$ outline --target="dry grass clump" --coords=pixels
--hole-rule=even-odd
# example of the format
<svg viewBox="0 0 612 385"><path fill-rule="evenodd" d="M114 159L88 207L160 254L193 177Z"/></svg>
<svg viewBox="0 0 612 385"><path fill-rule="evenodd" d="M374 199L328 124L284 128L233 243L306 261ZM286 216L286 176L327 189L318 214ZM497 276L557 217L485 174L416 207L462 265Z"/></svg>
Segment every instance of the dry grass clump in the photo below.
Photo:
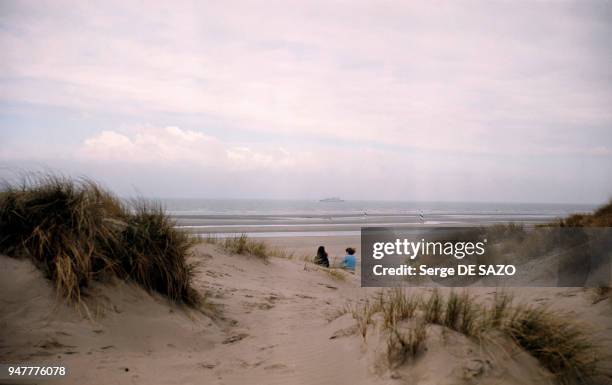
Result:
<svg viewBox="0 0 612 385"><path fill-rule="evenodd" d="M395 368L401 366L406 362L416 359L425 348L425 344L427 337L427 326L425 322L418 321L406 330L393 327L389 334L387 342L387 360L390 367Z"/></svg>
<svg viewBox="0 0 612 385"><path fill-rule="evenodd" d="M526 236L526 232L525 228L523 224L511 222L506 224L496 224L489 226L484 229L489 237L496 239L511 239L515 241L521 241Z"/></svg>
<svg viewBox="0 0 612 385"><path fill-rule="evenodd" d="M610 295L611 291L612 293L612 289L608 286L599 286L592 289L592 303L595 304L600 302L606 299L612 299Z"/></svg>
<svg viewBox="0 0 612 385"><path fill-rule="evenodd" d="M466 292L464 292L459 298L460 318L459 327L455 330L467 336L472 336L476 334L480 325L480 318L481 309L476 305L473 297Z"/></svg>
<svg viewBox="0 0 612 385"><path fill-rule="evenodd" d="M24 181L20 186L7 185L0 194L0 251L10 256L31 258L36 265L50 278L54 281L58 289L69 299L77 299L80 294L80 288L84 286L98 274L107 271L113 271L115 267L111 259L103 253L99 252L100 247L105 249L118 247L119 240L116 236L124 222L109 221L104 219L120 217L124 210L119 201L90 181L83 181L77 184L65 179L47 176L41 179Z"/></svg>
<svg viewBox="0 0 612 385"><path fill-rule="evenodd" d="M202 237L196 238L198 242L201 242L209 244L217 244L220 242L220 238L218 237L214 234L209 233Z"/></svg>
<svg viewBox="0 0 612 385"><path fill-rule="evenodd" d="M452 290L447 299L444 298L436 288L434 290L427 301L422 301L422 305L424 312L424 321L431 324L437 324L459 332L467 336L472 336L476 334L480 326L479 317L482 310L476 305L473 297L466 292L458 294Z"/></svg>
<svg viewBox="0 0 612 385"><path fill-rule="evenodd" d="M385 300L379 300L379 306L383 311L385 327L390 328L396 325L400 321L407 319L413 318L419 304L418 298L414 296L408 296L401 288L392 289ZM381 295L379 298L383 298Z"/></svg>
<svg viewBox="0 0 612 385"><path fill-rule="evenodd" d="M507 224L499 224L487 227L482 229L483 233L491 244L486 255L488 263L515 263L530 260L534 258L540 257L554 250L559 247L558 240L558 231L547 226L538 226L534 229L526 230L522 224L511 223Z"/></svg>
<svg viewBox="0 0 612 385"><path fill-rule="evenodd" d="M444 301L438 289L434 289L428 300L424 304L424 310L425 314L424 316L425 322L433 324L441 324L443 313L443 309Z"/></svg>
<svg viewBox="0 0 612 385"><path fill-rule="evenodd" d="M530 261L552 253L558 254L562 270L570 272L579 269L583 259L589 257L589 252L595 255L599 252L609 249L610 231L598 231L612 227L612 200L606 205L602 206L592 213L582 213L574 214L550 223L539 224L532 228L527 228L522 224L518 223L498 224L481 228L481 235L487 238L489 246L485 255L487 262L493 264L520 263Z"/></svg>
<svg viewBox="0 0 612 385"><path fill-rule="evenodd" d="M591 214L579 213L581 214L574 214L564 219L560 219L555 223L551 224L562 227L612 227L612 199L609 203L599 208Z"/></svg>
<svg viewBox="0 0 612 385"><path fill-rule="evenodd" d="M591 213L577 213L550 223L537 225L534 229L527 231L523 225L514 223L493 225L482 229L486 236L495 243L490 250L489 258L502 264L510 258L515 262L539 257L559 248L572 249L582 243L590 240L580 232L570 233L564 233L564 236L560 236L559 228L581 228L596 227L607 228L612 227L612 200ZM609 240L609 235L604 235L604 241ZM573 262L577 258L571 258L567 263ZM597 236L594 243L597 244Z"/></svg>
<svg viewBox="0 0 612 385"><path fill-rule="evenodd" d="M539 309L531 307L518 307L512 313L504 325L502 330L508 335L520 346L541 362L555 377L561 383L589 383L595 376L599 374L597 350L584 331L583 326L571 321L567 318L543 309Z"/></svg>
<svg viewBox="0 0 612 385"><path fill-rule="evenodd" d="M372 324L371 313L367 306L359 308L361 309L361 314L357 313L357 314L353 313L353 316L357 322L357 326L362 338L366 338L368 326Z"/></svg>
<svg viewBox="0 0 612 385"><path fill-rule="evenodd" d="M131 211L113 195L92 181L46 175L27 178L20 185L6 184L0 193L0 252L14 257L31 259L55 284L59 294L71 301L79 301L83 290L94 280L101 280L116 277L135 281L146 289L157 291L175 301L196 304L200 298L191 286L191 268L186 261L187 251L191 244L187 237L173 228L173 224L161 209L142 203Z"/></svg>
<svg viewBox="0 0 612 385"><path fill-rule="evenodd" d="M446 302L446 308L444 316L443 324L451 329L456 329L460 318L461 310L459 295L453 291L451 292L447 301Z"/></svg>
<svg viewBox="0 0 612 385"><path fill-rule="evenodd" d="M367 329L370 324L373 324L372 317L373 315L382 311L384 303L383 294L382 292L373 300L367 299L361 304L354 306L348 304L344 307L344 311L351 314L357 323L361 335L364 340L367 334Z"/></svg>
<svg viewBox="0 0 612 385"><path fill-rule="evenodd" d="M246 234L241 234L240 236L227 238L223 241L223 248L231 253L243 255L251 255L260 258L267 263L270 251L266 243L261 241L257 241L249 238Z"/></svg>
<svg viewBox="0 0 612 385"><path fill-rule="evenodd" d="M417 297L407 295L403 290L397 288L385 293L381 291L371 300L367 299L364 303L353 308L345 307L345 311L352 313L362 338L366 338L368 327L373 324L373 314L382 313L383 319L383 326L388 333L386 357L391 368L397 367L408 361L416 359L424 349L427 335L427 323L419 321L408 326L399 324L403 321L413 319L420 303Z"/></svg>
<svg viewBox="0 0 612 385"><path fill-rule="evenodd" d="M512 339L519 346L533 356L554 375L559 383L590 383L601 373L598 367L599 357L599 350L590 342L588 329L572 321L567 315L545 309L512 305L513 297L502 292L496 294L490 306L481 306L466 292L459 294L451 292L446 299L436 288L427 298L419 298L413 295L409 296L399 289L379 293L374 299L352 309L352 313L364 338L370 325L374 324L373 314L382 313L383 322L382 326L388 333L388 356L390 367L400 365L409 359L415 358L425 345L427 324L436 324L456 331L468 337L477 337L477 341L482 341L482 337L504 335Z"/></svg>
<svg viewBox="0 0 612 385"><path fill-rule="evenodd" d="M511 306L513 301L513 297L511 295L504 292L500 292L496 291L493 300L492 304L485 312L485 317L483 321L483 328L488 329L498 328L501 327L502 323L507 317Z"/></svg>
<svg viewBox="0 0 612 385"><path fill-rule="evenodd" d="M334 280L341 281L345 281L347 277L342 270L335 268L325 268L326 273Z"/></svg>
<svg viewBox="0 0 612 385"><path fill-rule="evenodd" d="M471 336L475 334L479 325L477 323L480 309L476 305L473 298L466 292L460 295L454 292L449 293L444 312L444 318L442 319L440 324L467 336Z"/></svg>
<svg viewBox="0 0 612 385"><path fill-rule="evenodd" d="M278 258L282 258L292 260L295 258L299 260L306 260L306 257L302 256L303 257L296 256L294 252L288 252L281 248L275 247L271 247L273 248L268 247L268 256Z"/></svg>
<svg viewBox="0 0 612 385"><path fill-rule="evenodd" d="M191 278L193 274L193 266L186 263L185 259L194 243L186 233L178 231L174 228L174 224L164 212L161 206L140 202L135 205L133 213L126 218L127 225L121 233L121 246L113 252L119 256L123 264L122 269L133 280L148 289L156 291L167 296L172 300L186 302L190 304L197 302L197 293L191 286Z"/></svg>
<svg viewBox="0 0 612 385"><path fill-rule="evenodd" d="M570 315L552 311L545 308L538 308L531 306L512 306L512 296L502 293L496 295L490 308L484 310L483 331L499 330L511 338L523 349L533 356L554 375L558 382L564 384L578 383L583 384L594 383L595 379L603 373L599 367L600 351L589 338L589 329L584 325L574 321Z"/></svg>
<svg viewBox="0 0 612 385"><path fill-rule="evenodd" d="M218 237L213 234L206 234L206 237L197 238L198 241L209 244L220 245L223 249L232 253L243 255L251 255L259 258L267 262L270 257L292 259L296 256L292 253L288 253L284 250L276 247L271 247L263 241L259 241L248 237L245 233L238 236L224 238ZM307 258L301 258L305 260Z"/></svg>

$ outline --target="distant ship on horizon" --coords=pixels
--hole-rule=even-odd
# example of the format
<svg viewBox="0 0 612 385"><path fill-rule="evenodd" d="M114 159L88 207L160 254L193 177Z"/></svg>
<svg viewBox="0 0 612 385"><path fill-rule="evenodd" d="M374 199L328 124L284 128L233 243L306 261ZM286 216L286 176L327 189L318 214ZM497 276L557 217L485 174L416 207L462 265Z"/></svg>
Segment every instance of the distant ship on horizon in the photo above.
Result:
<svg viewBox="0 0 612 385"><path fill-rule="evenodd" d="M330 198L325 198L320 200L319 202L332 203L340 202L344 202L345 201L338 197L328 197Z"/></svg>

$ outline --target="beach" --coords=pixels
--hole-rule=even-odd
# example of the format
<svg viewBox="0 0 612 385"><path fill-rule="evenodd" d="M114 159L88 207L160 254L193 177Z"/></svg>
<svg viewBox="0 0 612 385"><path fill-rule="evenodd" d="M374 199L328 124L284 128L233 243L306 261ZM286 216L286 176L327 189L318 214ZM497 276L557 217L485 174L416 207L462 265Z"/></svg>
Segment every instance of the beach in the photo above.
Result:
<svg viewBox="0 0 612 385"><path fill-rule="evenodd" d="M299 237L318 237L323 239L330 236L335 237L358 236L363 227L388 227L408 229L420 227L459 226L483 226L502 223L516 222L531 225L550 222L574 212L588 212L594 209L594 205L576 204L515 203L448 202L361 201L327 202L296 200L230 200L208 199L167 199L160 202L176 222L179 229L203 237L211 236L228 237L243 234L259 238Z"/></svg>
<svg viewBox="0 0 612 385"><path fill-rule="evenodd" d="M14 221L32 217L32 231L14 232L12 257L0 255L0 354L7 365L62 366L64 376L42 379L49 384L87 384L91 383L142 384L387 384L451 385L462 384L553 384L583 375L600 385L609 380L610 361L604 353L612 351L612 301L608 287L536 287L554 271L555 249L539 249L530 260L515 253L532 253L535 243L550 244L537 237L536 224L554 220L572 207L544 205L509 205L493 211L481 204L447 205L436 210L431 206L402 212L402 203L355 203L324 205L320 203L268 202L249 201L234 204L253 206L242 214L225 210L218 201L197 209L160 211L157 206L126 209L111 195L104 195L94 186L55 178L50 186L68 192L60 204L79 221L38 222L40 206L28 195L47 197L48 185L9 193L16 205L6 210ZM499 287L499 281L485 281L491 277L452 281L464 287L451 288L435 277L398 288L363 287L361 227L398 228L405 234L451 225L463 230L485 226L507 237L510 257L523 272L515 287ZM30 247L31 234L46 234L34 245L47 245L46 240L58 235L71 241L53 244L54 250ZM348 247L356 249L356 272L341 268ZM330 268L313 263L319 246L326 248ZM607 207L591 215L575 217L583 221L607 220ZM22 379L4 376L1 383L38 383L39 378ZM609 280L610 264L592 265ZM441 258L422 255L427 265ZM73 252L69 265L60 258ZM89 244L100 254L90 254ZM90 227L82 233L81 222Z"/></svg>
<svg viewBox="0 0 612 385"><path fill-rule="evenodd" d="M85 308L58 301L51 285L29 261L0 257L0 294L3 305L0 315L3 328L0 352L6 362L60 363L68 368L70 375L59 380L45 380L45 383L72 384L94 383L102 377L105 383L132 384L340 384L387 384L391 383L434 384L480 383L485 384L533 384L554 383L547 371L533 358L519 352L511 341L503 340L490 345L481 345L459 333L444 331L435 325L429 328L427 347L418 360L389 370L384 363L385 341L372 329L365 339L359 334L353 317L345 309L375 298L380 289L360 287L359 276L339 270L324 269L308 262L320 243L326 246L333 262L349 246L359 246L359 237L280 237L265 239L268 244L285 252L283 257L260 258L229 253L218 244L202 243L193 249L191 259L197 263L194 285L199 292L206 293L206 304L200 311L179 306L126 282L97 283L90 289ZM509 289L519 302L564 312L588 326L589 337L609 352L612 346L612 307L609 299L596 299L592 290L581 288L532 288L528 289ZM468 291L478 303L490 304L497 291L493 288L473 288ZM428 296L431 288L408 289L409 295Z"/></svg>
<svg viewBox="0 0 612 385"><path fill-rule="evenodd" d="M0 385L612 385L612 1L580 0L527 2L493 1L294 1L13 1L0 4L0 272Z"/></svg>

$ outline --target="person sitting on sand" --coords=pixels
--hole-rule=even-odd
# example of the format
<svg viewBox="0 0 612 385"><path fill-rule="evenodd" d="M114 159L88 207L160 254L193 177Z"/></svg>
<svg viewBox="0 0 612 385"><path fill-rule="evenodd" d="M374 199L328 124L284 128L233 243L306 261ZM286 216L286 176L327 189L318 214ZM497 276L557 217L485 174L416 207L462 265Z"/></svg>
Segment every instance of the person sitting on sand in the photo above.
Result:
<svg viewBox="0 0 612 385"><path fill-rule="evenodd" d="M329 261L327 252L325 250L324 246L319 246L318 251L317 249L317 254L314 261L315 264L324 266L325 267L329 267Z"/></svg>
<svg viewBox="0 0 612 385"><path fill-rule="evenodd" d="M342 267L345 269L353 271L355 270L356 263L355 250L354 248L349 247L345 250L347 254L344 258L342 262Z"/></svg>

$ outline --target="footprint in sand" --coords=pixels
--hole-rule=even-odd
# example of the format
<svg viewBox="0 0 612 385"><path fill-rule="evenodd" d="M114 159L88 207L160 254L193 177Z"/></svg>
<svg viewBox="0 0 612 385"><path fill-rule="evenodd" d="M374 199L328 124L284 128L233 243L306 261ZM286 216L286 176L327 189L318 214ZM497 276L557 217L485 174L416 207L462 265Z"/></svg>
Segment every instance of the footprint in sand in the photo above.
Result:
<svg viewBox="0 0 612 385"><path fill-rule="evenodd" d="M304 299L314 299L314 297L308 295L300 294L295 294L296 297Z"/></svg>
<svg viewBox="0 0 612 385"><path fill-rule="evenodd" d="M338 290L338 287L323 283L317 283L320 285L325 287L329 289L336 290Z"/></svg>
<svg viewBox="0 0 612 385"><path fill-rule="evenodd" d="M262 310L268 310L273 309L274 305L273 303L265 302L257 303L247 302L243 302L243 306L249 309L253 309L256 308Z"/></svg>
<svg viewBox="0 0 612 385"><path fill-rule="evenodd" d="M205 369L214 369L217 365L217 363L213 363L204 362L200 363L199 362L198 366Z"/></svg>
<svg viewBox="0 0 612 385"><path fill-rule="evenodd" d="M285 365L281 363L277 363L275 364L269 365L265 367L264 366L264 370L276 370L287 369L289 368Z"/></svg>
<svg viewBox="0 0 612 385"><path fill-rule="evenodd" d="M231 344L239 341L249 336L245 333L239 333L241 334L234 335L227 338L221 343L224 344Z"/></svg>
<svg viewBox="0 0 612 385"><path fill-rule="evenodd" d="M75 346L68 345L61 343L57 340L53 338L46 340L39 344L37 346L44 349L50 349L69 348L74 348Z"/></svg>
<svg viewBox="0 0 612 385"><path fill-rule="evenodd" d="M272 344L274 345L262 346L264 347L259 347L259 350L262 351L274 348L275 347L279 345L277 344Z"/></svg>
<svg viewBox="0 0 612 385"><path fill-rule="evenodd" d="M467 362L463 368L463 374L464 378L468 379L472 379L484 376L491 371L493 367L491 362L488 360L484 360L476 358L471 360Z"/></svg>

